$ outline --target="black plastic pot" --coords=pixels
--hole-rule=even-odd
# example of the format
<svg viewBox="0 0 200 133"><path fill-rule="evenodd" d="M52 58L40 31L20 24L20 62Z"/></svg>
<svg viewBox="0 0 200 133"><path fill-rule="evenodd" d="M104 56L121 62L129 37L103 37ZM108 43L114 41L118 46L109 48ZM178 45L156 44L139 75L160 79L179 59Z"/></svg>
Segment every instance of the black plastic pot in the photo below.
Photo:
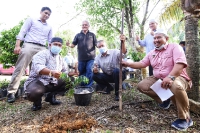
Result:
<svg viewBox="0 0 200 133"><path fill-rule="evenodd" d="M24 87L19 87L15 95L15 97L21 97L23 95L24 91Z"/></svg>
<svg viewBox="0 0 200 133"><path fill-rule="evenodd" d="M1 97L6 97L7 95L7 89L1 88Z"/></svg>
<svg viewBox="0 0 200 133"><path fill-rule="evenodd" d="M95 90L91 87L88 87L80 86L76 88L74 94L75 101L76 105L81 106L88 106L89 105L91 100L92 94L94 91ZM87 90L90 92L88 93L83 94L80 92L83 92L83 90Z"/></svg>

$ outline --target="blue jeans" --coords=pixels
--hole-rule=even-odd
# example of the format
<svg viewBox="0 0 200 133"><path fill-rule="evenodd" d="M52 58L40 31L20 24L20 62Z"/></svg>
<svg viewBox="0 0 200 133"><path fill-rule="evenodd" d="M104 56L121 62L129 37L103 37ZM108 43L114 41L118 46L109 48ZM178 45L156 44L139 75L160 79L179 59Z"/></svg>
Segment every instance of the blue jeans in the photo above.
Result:
<svg viewBox="0 0 200 133"><path fill-rule="evenodd" d="M93 79L99 86L104 88L105 87L110 88L111 85L108 83L115 83L115 95L118 96L119 94L118 90L119 92L119 68L115 68L113 71L112 75L110 75L103 73L97 73L93 74ZM122 72L122 80L123 82L126 78L126 72L125 68Z"/></svg>
<svg viewBox="0 0 200 133"><path fill-rule="evenodd" d="M84 75L82 76L86 76L89 80L89 83L87 84L80 84L83 86L91 87L93 83L93 79L92 78L93 74L92 69L94 62L94 60L88 60L86 61L80 61L78 62L78 66L79 76Z"/></svg>

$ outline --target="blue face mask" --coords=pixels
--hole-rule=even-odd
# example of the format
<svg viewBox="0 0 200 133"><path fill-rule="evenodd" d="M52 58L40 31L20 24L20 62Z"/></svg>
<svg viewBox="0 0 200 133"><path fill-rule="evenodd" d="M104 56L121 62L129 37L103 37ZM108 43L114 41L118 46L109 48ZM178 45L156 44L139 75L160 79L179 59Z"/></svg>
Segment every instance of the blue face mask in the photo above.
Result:
<svg viewBox="0 0 200 133"><path fill-rule="evenodd" d="M50 50L51 50L52 53L56 55L60 53L62 49L58 46L56 46L52 45Z"/></svg>
<svg viewBox="0 0 200 133"><path fill-rule="evenodd" d="M103 54L107 51L107 48L105 47L101 47L100 49L99 47L99 51L102 55Z"/></svg>

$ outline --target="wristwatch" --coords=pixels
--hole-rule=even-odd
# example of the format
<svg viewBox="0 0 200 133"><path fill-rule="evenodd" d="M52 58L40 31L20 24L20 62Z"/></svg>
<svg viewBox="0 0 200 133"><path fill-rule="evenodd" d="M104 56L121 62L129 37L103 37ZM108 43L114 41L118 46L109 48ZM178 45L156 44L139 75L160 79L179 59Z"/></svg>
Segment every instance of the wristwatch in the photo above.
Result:
<svg viewBox="0 0 200 133"><path fill-rule="evenodd" d="M173 81L174 81L176 77L174 76L168 75L169 78Z"/></svg>

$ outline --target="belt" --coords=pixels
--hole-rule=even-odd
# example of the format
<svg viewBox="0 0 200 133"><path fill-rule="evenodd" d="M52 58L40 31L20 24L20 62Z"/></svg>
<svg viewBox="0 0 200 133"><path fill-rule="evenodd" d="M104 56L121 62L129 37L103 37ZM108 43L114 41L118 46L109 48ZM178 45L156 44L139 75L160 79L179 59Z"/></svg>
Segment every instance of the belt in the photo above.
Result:
<svg viewBox="0 0 200 133"><path fill-rule="evenodd" d="M39 46L46 47L45 45L37 43L31 42L25 42L27 43L31 43Z"/></svg>

